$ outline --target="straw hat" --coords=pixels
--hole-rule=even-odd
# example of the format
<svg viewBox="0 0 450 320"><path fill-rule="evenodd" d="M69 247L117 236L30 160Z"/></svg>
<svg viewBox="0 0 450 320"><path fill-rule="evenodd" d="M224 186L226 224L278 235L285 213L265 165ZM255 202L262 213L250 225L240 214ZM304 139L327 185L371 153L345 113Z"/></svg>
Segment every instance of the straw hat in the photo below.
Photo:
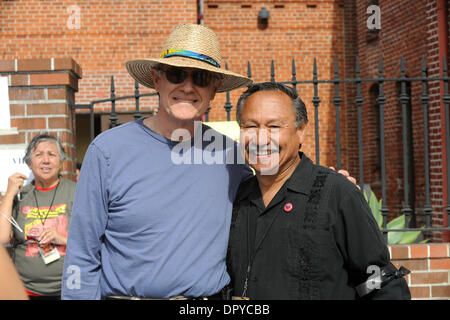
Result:
<svg viewBox="0 0 450 320"><path fill-rule="evenodd" d="M218 40L216 34L210 29L201 25L191 24L179 24L172 32L169 36L166 41L160 58L152 59L139 59L126 62L126 67L131 76L142 85L150 88L154 88L153 80L150 71L152 67L158 64L163 64L172 66L197 68L211 71L223 75L223 80L222 85L217 92L222 92L232 90L247 85L251 84L252 80L246 77L222 68L222 62Z"/></svg>

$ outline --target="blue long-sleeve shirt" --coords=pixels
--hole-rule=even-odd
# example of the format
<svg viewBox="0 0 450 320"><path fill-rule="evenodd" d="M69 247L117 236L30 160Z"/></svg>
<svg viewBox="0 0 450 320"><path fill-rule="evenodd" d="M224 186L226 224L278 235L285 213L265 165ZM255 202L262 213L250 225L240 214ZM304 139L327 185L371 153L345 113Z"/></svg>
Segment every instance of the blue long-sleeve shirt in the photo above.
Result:
<svg viewBox="0 0 450 320"><path fill-rule="evenodd" d="M100 135L91 143L85 156L75 195L63 276L62 299L98 299L103 296L118 295L164 298L180 295L197 297L215 294L230 281L225 262L233 202L240 182L250 176L251 172L239 157L236 143L212 131L215 140L202 142L194 139L187 144L177 144L151 131L140 120L111 129ZM219 140L226 141L223 149ZM203 125L203 130L213 130Z"/></svg>

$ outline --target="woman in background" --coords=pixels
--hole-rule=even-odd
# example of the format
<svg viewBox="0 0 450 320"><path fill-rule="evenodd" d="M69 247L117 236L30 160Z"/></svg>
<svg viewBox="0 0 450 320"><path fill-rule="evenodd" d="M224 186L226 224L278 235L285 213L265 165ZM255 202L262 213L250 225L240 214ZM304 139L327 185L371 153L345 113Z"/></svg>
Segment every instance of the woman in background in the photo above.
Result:
<svg viewBox="0 0 450 320"><path fill-rule="evenodd" d="M62 178L59 174L66 156L58 139L48 134L42 134L33 138L27 148L24 160L31 170L34 176L33 182L24 187L24 181L28 178L20 173L15 173L9 177L7 190L0 207L0 244L11 243L13 247L12 254L14 263L28 294L31 299L59 299L61 292L61 280L74 193L76 184L72 181Z"/></svg>

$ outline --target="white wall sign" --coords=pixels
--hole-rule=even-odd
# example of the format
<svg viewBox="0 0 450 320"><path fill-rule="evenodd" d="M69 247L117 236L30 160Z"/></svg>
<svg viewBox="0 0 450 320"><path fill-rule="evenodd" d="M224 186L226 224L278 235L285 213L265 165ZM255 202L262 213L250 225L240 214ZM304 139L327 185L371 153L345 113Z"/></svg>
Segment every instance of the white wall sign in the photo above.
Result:
<svg viewBox="0 0 450 320"><path fill-rule="evenodd" d="M31 182L32 178L33 179L31 171L28 167L23 161L23 156L25 155L26 145L21 144L19 145L0 145L0 192L4 195L6 191L9 177L16 172L20 172L30 178L25 182L25 185Z"/></svg>
<svg viewBox="0 0 450 320"><path fill-rule="evenodd" d="M0 77L0 129L5 129L7 130L11 128L10 125L10 108L9 104L8 85L8 78L6 77Z"/></svg>

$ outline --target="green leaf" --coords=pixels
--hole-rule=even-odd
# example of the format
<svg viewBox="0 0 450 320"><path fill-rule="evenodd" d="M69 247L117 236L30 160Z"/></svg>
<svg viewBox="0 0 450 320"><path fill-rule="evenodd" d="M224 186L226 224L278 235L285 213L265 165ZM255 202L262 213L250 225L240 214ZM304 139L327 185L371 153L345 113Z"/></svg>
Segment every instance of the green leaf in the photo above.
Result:
<svg viewBox="0 0 450 320"><path fill-rule="evenodd" d="M382 201L381 198L378 202L376 211L375 218L377 222L380 229L382 228L383 220L383 216L381 210L382 205Z"/></svg>
<svg viewBox="0 0 450 320"><path fill-rule="evenodd" d="M380 228L382 228L383 217L381 211L382 202L381 198L380 200L377 199L375 194L374 193L370 188L371 187L366 187L365 193L364 191L363 193L366 200L379 227ZM370 197L367 196L366 192L370 193Z"/></svg>
<svg viewBox="0 0 450 320"><path fill-rule="evenodd" d="M398 243L399 244L410 244L415 242L419 236L421 232L422 231L407 231L405 232L401 232L402 234L402 236Z"/></svg>
<svg viewBox="0 0 450 320"><path fill-rule="evenodd" d="M400 242L400 244L410 244L415 242L420 235L422 231L407 231L409 232L404 232L404 234ZM425 228L425 226L423 226L419 229L421 229ZM424 239L427 241L428 241L428 239ZM424 241L423 243L425 243Z"/></svg>
<svg viewBox="0 0 450 320"><path fill-rule="evenodd" d="M388 223L387 224L387 228L390 229L403 229L405 226L405 215L403 214L392 220Z"/></svg>
<svg viewBox="0 0 450 320"><path fill-rule="evenodd" d="M382 229L383 217L381 212L382 204L382 199L378 200L369 185L365 185L363 194L380 229ZM395 232L388 232L388 244L407 244L414 243L420 235L422 231L405 231L403 232L397 231ZM406 222L404 214L389 222L386 227L388 229L403 229L406 227L405 222ZM425 239L419 243L425 243L430 239Z"/></svg>
<svg viewBox="0 0 450 320"><path fill-rule="evenodd" d="M405 226L405 216L404 214L394 219L387 224L387 229L403 229ZM402 235L403 232L388 232L388 244L397 244L401 241Z"/></svg>

